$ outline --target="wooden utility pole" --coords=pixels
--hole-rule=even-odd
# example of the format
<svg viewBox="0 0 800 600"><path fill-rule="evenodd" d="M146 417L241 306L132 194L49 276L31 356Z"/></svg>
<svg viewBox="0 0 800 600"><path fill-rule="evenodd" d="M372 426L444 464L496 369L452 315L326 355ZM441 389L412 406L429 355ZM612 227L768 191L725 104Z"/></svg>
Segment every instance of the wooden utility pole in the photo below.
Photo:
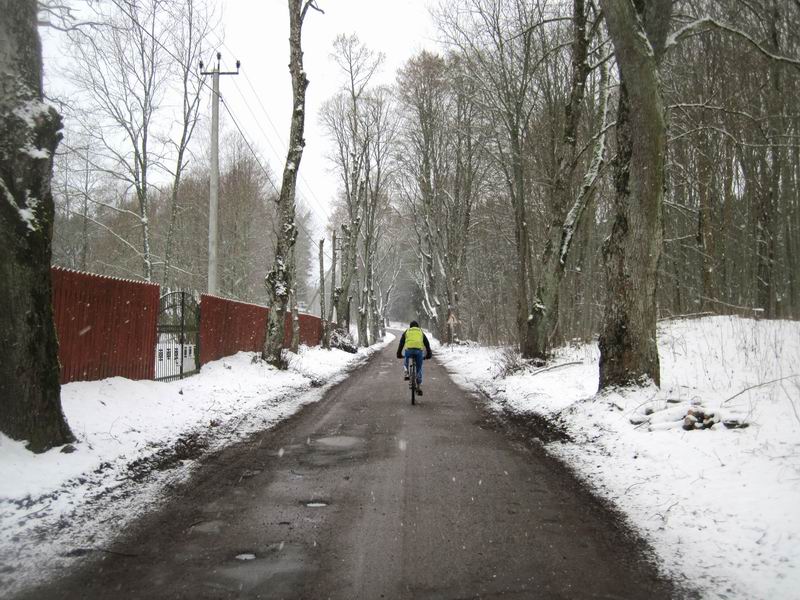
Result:
<svg viewBox="0 0 800 600"><path fill-rule="evenodd" d="M209 294L217 295L218 291L218 199L219 177L219 159L218 155L219 143L218 139L219 121L219 76L224 75L239 75L240 61L236 60L236 71L220 72L221 53L217 52L216 57L217 61L212 70L203 72L204 64L200 60L201 75L212 75L212 117L211 140L211 165L209 203L208 263L208 279L207 290Z"/></svg>

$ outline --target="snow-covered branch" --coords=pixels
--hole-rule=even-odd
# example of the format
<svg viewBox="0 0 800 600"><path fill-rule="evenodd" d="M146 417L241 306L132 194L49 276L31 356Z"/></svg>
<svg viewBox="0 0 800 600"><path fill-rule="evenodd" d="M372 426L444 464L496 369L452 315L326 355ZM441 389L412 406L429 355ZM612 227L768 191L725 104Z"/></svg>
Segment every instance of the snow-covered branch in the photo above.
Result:
<svg viewBox="0 0 800 600"><path fill-rule="evenodd" d="M770 60L800 68L800 59L792 57L776 54L767 49L747 33L730 25L723 23L712 17L705 17L691 22L685 25L669 36L665 46L665 50L669 50L683 40L693 36L701 34L711 29L717 29L734 35L744 40L759 53Z"/></svg>

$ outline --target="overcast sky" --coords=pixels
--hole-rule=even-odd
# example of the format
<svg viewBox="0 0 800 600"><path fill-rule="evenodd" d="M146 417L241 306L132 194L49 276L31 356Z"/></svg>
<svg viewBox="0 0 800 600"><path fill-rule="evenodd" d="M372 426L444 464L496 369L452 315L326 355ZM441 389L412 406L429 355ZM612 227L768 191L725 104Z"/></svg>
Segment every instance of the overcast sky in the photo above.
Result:
<svg viewBox="0 0 800 600"><path fill-rule="evenodd" d="M317 0L325 15L311 11L304 22L303 43L305 67L310 83L307 92L306 146L300 169L299 192L317 216L317 226L323 225L324 211L329 211L329 201L335 196L338 183L326 154L330 147L319 126L318 111L323 102L337 91L343 82L341 73L330 58L334 38L340 33L356 33L369 48L385 53L386 59L379 81L392 83L396 71L410 56L424 48L436 48L436 31L429 14L429 0ZM220 0L221 19L224 29L223 68L233 67L236 59L242 62L241 76L221 78L221 93L252 142L258 146L279 179L283 168L291 107L291 88L288 67L288 12L286 0ZM221 110L221 119L228 118Z"/></svg>

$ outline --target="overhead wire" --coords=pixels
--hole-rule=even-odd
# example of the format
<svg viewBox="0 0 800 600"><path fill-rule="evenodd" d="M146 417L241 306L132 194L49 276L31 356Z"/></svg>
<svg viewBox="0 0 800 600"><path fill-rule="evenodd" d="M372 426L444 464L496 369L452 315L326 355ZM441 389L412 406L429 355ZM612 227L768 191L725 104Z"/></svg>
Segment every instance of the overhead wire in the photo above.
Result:
<svg viewBox="0 0 800 600"><path fill-rule="evenodd" d="M256 115L246 97L243 93L234 79L233 82L235 87L239 93L241 98L257 125L268 145L279 161L283 160L281 153L276 150L266 132L261 124L261 120ZM321 204L317 197L312 193L311 198L315 201L316 207L320 209L321 214L317 212L312 205L307 206L321 218L323 227L329 219L327 211ZM304 182L302 173L298 171L298 177ZM306 182L305 186L311 191L310 187ZM268 114L264 109L264 114L269 118ZM260 101L256 94L256 99ZM283 151L285 155L286 150Z"/></svg>
<svg viewBox="0 0 800 600"><path fill-rule="evenodd" d="M277 194L280 194L280 191L272 179L268 169L262 163L258 155L243 131L230 108L220 95L220 100L231 120L259 166L265 174L267 179ZM313 241L314 237L301 222L295 221L295 224L308 236L309 240ZM328 259L332 260L332 256L323 250L323 252Z"/></svg>

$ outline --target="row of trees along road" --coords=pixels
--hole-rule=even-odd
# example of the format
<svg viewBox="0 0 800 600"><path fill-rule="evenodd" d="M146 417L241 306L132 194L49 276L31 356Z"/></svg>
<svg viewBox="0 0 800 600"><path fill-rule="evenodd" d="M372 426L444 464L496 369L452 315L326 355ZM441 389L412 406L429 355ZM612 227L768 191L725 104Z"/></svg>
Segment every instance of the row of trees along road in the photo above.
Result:
<svg viewBox="0 0 800 600"><path fill-rule="evenodd" d="M440 338L516 344L524 357L545 361L554 347L570 339L600 337L602 386L660 379L655 324L661 316L728 312L770 318L797 318L800 311L797 253L800 234L798 117L792 102L800 82L800 4L776 0L742 3L735 0L442 0L436 18L445 48L415 55L396 74L394 86L378 85L382 56L351 35L338 37L332 52L343 86L318 115L330 138L329 153L342 185L328 235L335 264L322 265L327 316L341 333L354 314L361 345L380 336L386 315L407 319L420 315ZM113 11L121 37L109 28L109 46L124 48L120 57L98 51L106 37L75 33L75 54L115 75L100 82L77 61L75 79L83 82L81 102L107 124L70 137L55 180L63 223L81 235L57 237L59 253L82 266L100 264L168 282L202 273L203 251L192 241L203 226L204 167L179 159L182 131L191 136L196 88L167 57L191 55L189 39L203 38L205 18L190 26L192 11L167 9L166 3L117 1ZM293 190L303 145L300 110L306 82L300 64L300 25L311 4L292 1L293 140L274 205L267 201L271 179L231 143L229 171L241 180L242 210L222 219L235 229L259 213L276 237L265 240L241 230L242 246L232 253L227 293L254 300L264 263L253 267L250 255L272 260L270 301L286 311L307 263L297 255L311 244L299 240ZM13 111L42 92L30 84L23 95L3 88L3 186L3 243L12 248L38 241L43 253L23 252L5 267L45 280L49 251L51 153L18 153L34 138L34 149L47 147ZM34 161L36 177L23 185L47 188L36 196L43 227L30 229L26 196L10 173L23 173L16 161ZM160 131L160 96L167 88L184 96L184 123ZM5 72L40 77L40 64L3 57ZM45 393L39 383L21 386L20 406L36 406ZM46 300L29 279L12 293L37 306ZM24 346L34 331L4 323L4 335ZM111 82L136 102L126 106L99 92ZM20 359L31 370L52 368L51 357ZM12 1L25 23L36 16ZM9 39L28 44L15 25ZM121 106L136 119L117 119ZM142 26L147 25L154 37L139 36ZM1 300L10 307L11 290Z"/></svg>
<svg viewBox="0 0 800 600"><path fill-rule="evenodd" d="M492 343L517 343L522 356L546 361L553 347L573 338L600 337L602 386L660 379L655 326L659 317L700 313L733 313L771 318L797 318L800 308L796 252L800 230L797 188L799 162L797 122L790 100L798 91L798 5L772 0L756 3L685 1L448 0L441 3L436 19L447 48L442 53L420 52L398 70L382 141L391 147L381 168L389 198L380 207L379 236L366 227L371 133L367 131L366 107L386 89L373 83L381 58L352 36L337 39L333 53L343 72L343 91L328 101L321 117L331 139L332 161L342 181L340 209L330 226L344 242L339 278L331 288L341 326L355 280L363 295L376 282L394 281L392 269L372 269L382 238L392 238L392 254L403 259L391 313L401 319L421 314L441 339L471 338Z"/></svg>

